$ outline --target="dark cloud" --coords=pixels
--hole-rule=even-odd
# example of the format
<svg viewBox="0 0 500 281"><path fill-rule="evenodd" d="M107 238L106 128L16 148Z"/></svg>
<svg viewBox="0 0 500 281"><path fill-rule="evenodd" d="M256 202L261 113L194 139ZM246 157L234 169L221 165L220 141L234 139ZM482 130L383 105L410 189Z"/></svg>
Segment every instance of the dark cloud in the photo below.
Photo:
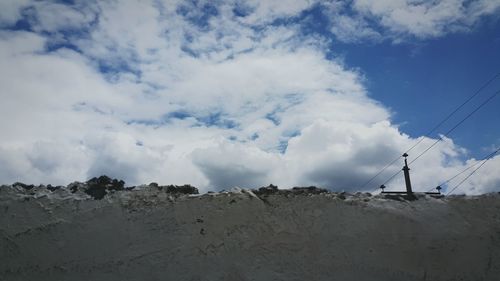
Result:
<svg viewBox="0 0 500 281"><path fill-rule="evenodd" d="M122 161L112 156L108 155L99 155L94 161L91 165L87 173L88 178L97 177L97 176L106 175L112 178L115 178L123 180L127 183L137 183L138 179L138 175L139 163L135 165L134 164Z"/></svg>
<svg viewBox="0 0 500 281"><path fill-rule="evenodd" d="M321 187L336 191L368 191L370 192L376 190L385 180L391 176L394 171L395 166L383 173L365 186L365 183L373 177L375 173L367 171L359 159L352 161L347 161L343 163L331 163L331 165L325 163L313 170L306 172L304 177L310 182Z"/></svg>
<svg viewBox="0 0 500 281"><path fill-rule="evenodd" d="M278 163L268 154L259 149L251 148L247 147L242 144L235 144L224 142L217 147L195 150L192 155L193 162L202 172L209 181L209 186L217 190L226 189L237 186L247 188L259 187L270 183L269 176L276 171Z"/></svg>
<svg viewBox="0 0 500 281"><path fill-rule="evenodd" d="M220 165L208 162L198 165L201 170L208 179L210 183L209 185L216 190L229 189L236 186L248 188L260 187L268 184L266 181L267 173L262 171L254 171L244 166L235 164L231 165Z"/></svg>

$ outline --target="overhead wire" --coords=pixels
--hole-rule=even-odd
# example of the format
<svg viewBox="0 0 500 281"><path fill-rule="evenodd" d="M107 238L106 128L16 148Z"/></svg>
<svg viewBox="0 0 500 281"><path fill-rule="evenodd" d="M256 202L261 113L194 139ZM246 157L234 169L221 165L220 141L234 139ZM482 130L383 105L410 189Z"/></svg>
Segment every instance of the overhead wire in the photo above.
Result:
<svg viewBox="0 0 500 281"><path fill-rule="evenodd" d="M403 156L399 156L389 163L384 167L376 174L367 181L361 186L361 190L362 189L376 178L382 173L389 167L391 166Z"/></svg>
<svg viewBox="0 0 500 281"><path fill-rule="evenodd" d="M443 135L442 135L431 145L422 152L415 158L407 164L411 164L413 163L430 150L438 143L441 141L458 127L480 109L500 93L500 89L499 91L496 91L493 95L489 96L486 100L477 107L464 118L461 120L454 126ZM402 171L400 170L394 174L386 180L383 184L384 186L388 183Z"/></svg>
<svg viewBox="0 0 500 281"><path fill-rule="evenodd" d="M446 195L448 195L455 191L458 187L459 187L468 179L478 170L489 160L493 158L494 155L500 151L500 148L499 148L487 158L483 160L481 164L475 169L466 177L459 183L449 191Z"/></svg>
<svg viewBox="0 0 500 281"><path fill-rule="evenodd" d="M475 97L484 89L488 86L495 80L500 77L500 71L485 83L468 98L451 112L441 121L436 125L426 134L424 135L429 138L431 134L447 121L457 112ZM420 138L420 140L418 141L404 153L408 153L410 151L422 142L425 138Z"/></svg>
<svg viewBox="0 0 500 281"><path fill-rule="evenodd" d="M394 174L383 183L383 185L384 185L390 182L395 177L400 173L401 173L402 170L400 170Z"/></svg>
<svg viewBox="0 0 500 281"><path fill-rule="evenodd" d="M437 186L442 186L449 183L450 182L467 171L471 169L479 164L486 159L487 159L494 156L499 150L500 152L500 148L496 150L487 155L488 156L483 157L481 161L476 162L472 165L469 166L453 176L440 184ZM434 188L429 189L429 191L436 189L436 187L432 187Z"/></svg>
<svg viewBox="0 0 500 281"><path fill-rule="evenodd" d="M476 166L482 162L477 162L470 166L458 173L454 176L438 185L440 187L448 183L454 179L467 171ZM427 191L429 192L433 190L437 188L435 187L432 188Z"/></svg>
<svg viewBox="0 0 500 281"><path fill-rule="evenodd" d="M421 143L426 137L430 137L432 133L440 127L447 121L456 113L463 107L468 103L495 80L500 77L500 71L491 78L479 87L474 93L451 112L442 120L437 124L428 132L425 135L425 137L421 137L416 143L403 153L408 153ZM393 160L382 168L382 169L369 179L362 185L360 189L362 189L366 186L402 157L403 156L399 156ZM384 184L388 183L391 180L401 171L397 171L399 172L389 178ZM411 162L410 163L415 162L415 159Z"/></svg>
<svg viewBox="0 0 500 281"><path fill-rule="evenodd" d="M414 163L416 161L430 150L438 143L444 139L444 137L446 137L452 132L469 118L480 109L500 93L500 89L492 95L477 107L464 118L461 120L454 126L444 134L439 137L434 143L427 148L411 161L408 163L410 164Z"/></svg>

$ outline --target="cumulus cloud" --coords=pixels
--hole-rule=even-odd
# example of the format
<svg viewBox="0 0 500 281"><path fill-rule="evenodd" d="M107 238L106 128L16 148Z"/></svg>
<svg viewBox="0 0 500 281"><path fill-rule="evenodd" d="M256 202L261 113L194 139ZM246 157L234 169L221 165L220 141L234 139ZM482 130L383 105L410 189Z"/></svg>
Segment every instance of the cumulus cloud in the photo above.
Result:
<svg viewBox="0 0 500 281"><path fill-rule="evenodd" d="M360 190L360 185L401 152L418 141L404 134L390 121L391 111L367 95L362 74L339 61L325 57L325 38L302 34L299 21L290 20L319 4L312 1L251 1L243 3L228 1L198 1L189 5L181 1L78 1L69 5L38 1L29 5L8 5L14 16L2 16L2 24L13 24L23 17L32 26L26 30L12 29L0 32L0 100L0 109L8 118L1 121L0 162L0 181L5 183L20 180L28 182L65 183L104 174L125 179L130 184L154 181L177 184L191 183L204 190L229 188L233 186L255 187L272 183L285 187L314 184L337 190ZM345 15L332 20L332 32L343 40L357 41L364 37L377 38L385 35L359 20L374 15L392 33L407 33L422 37L439 35L426 33L424 23L405 24L387 10L405 10L406 1L394 7L384 2L377 5L355 0L352 7L358 11L356 17ZM464 151L447 138L423 160L415 163L416 185L423 186L435 184L473 162L463 163ZM468 182L465 190L473 192L494 190L499 181L493 173L483 179L489 182ZM495 10L497 6L484 4L458 9L480 16ZM442 15L431 3L424 7L431 17L445 16L446 21L462 23L450 14ZM381 179L400 169L399 162L382 174ZM327 11L332 14L342 10L343 5L331 5ZM270 24L277 19L289 19L289 24ZM432 143L433 139L424 139L420 148ZM365 31L353 37L348 36L361 28ZM431 24L442 24L441 20L431 20ZM499 162L495 158L490 164L494 167ZM396 179L394 186L402 184Z"/></svg>

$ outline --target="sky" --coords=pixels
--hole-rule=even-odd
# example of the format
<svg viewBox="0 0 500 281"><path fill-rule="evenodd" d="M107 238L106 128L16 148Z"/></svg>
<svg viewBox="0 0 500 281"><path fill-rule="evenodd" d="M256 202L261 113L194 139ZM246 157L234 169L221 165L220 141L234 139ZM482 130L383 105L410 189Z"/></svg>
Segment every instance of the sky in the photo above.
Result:
<svg viewBox="0 0 500 281"><path fill-rule="evenodd" d="M400 158L367 183L390 162L415 145L408 153L414 191L427 191L453 177L471 165L479 166L481 160L500 146L500 97L495 94L500 88L498 76L436 130L431 130L500 71L500 0L438 0L322 1L308 0L188 1L166 0L58 1L0 0L0 133L0 183L68 184L104 174L125 180L128 185L155 182L162 184L193 184L202 192L240 187L252 188L274 184L284 188L315 185L335 191L373 191L401 169L403 162ZM477 194L500 191L500 156L496 155L459 186L455 193ZM402 190L405 184L400 174L385 184L389 190ZM470 169L443 186L446 192L459 183L474 169ZM479 109L449 134L446 133L480 105ZM436 146L416 158L437 141Z"/></svg>

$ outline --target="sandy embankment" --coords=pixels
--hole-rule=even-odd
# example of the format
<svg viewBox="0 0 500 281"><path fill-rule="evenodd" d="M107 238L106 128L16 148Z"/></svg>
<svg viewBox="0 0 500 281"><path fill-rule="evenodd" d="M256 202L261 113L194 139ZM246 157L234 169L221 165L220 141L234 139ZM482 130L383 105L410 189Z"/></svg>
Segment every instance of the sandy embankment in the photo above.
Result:
<svg viewBox="0 0 500 281"><path fill-rule="evenodd" d="M121 191L107 196L102 200L92 200L84 194L71 194L60 191L44 195L22 195L10 188L3 187L0 191L0 280L265 280L380 280L384 281L421 280L485 280L498 281L500 274L500 194L493 194L477 197L451 197L444 199L424 197L412 202L391 200L366 195L344 196L334 193L292 195L278 194L257 196L250 192L240 192L177 197L158 190Z"/></svg>

